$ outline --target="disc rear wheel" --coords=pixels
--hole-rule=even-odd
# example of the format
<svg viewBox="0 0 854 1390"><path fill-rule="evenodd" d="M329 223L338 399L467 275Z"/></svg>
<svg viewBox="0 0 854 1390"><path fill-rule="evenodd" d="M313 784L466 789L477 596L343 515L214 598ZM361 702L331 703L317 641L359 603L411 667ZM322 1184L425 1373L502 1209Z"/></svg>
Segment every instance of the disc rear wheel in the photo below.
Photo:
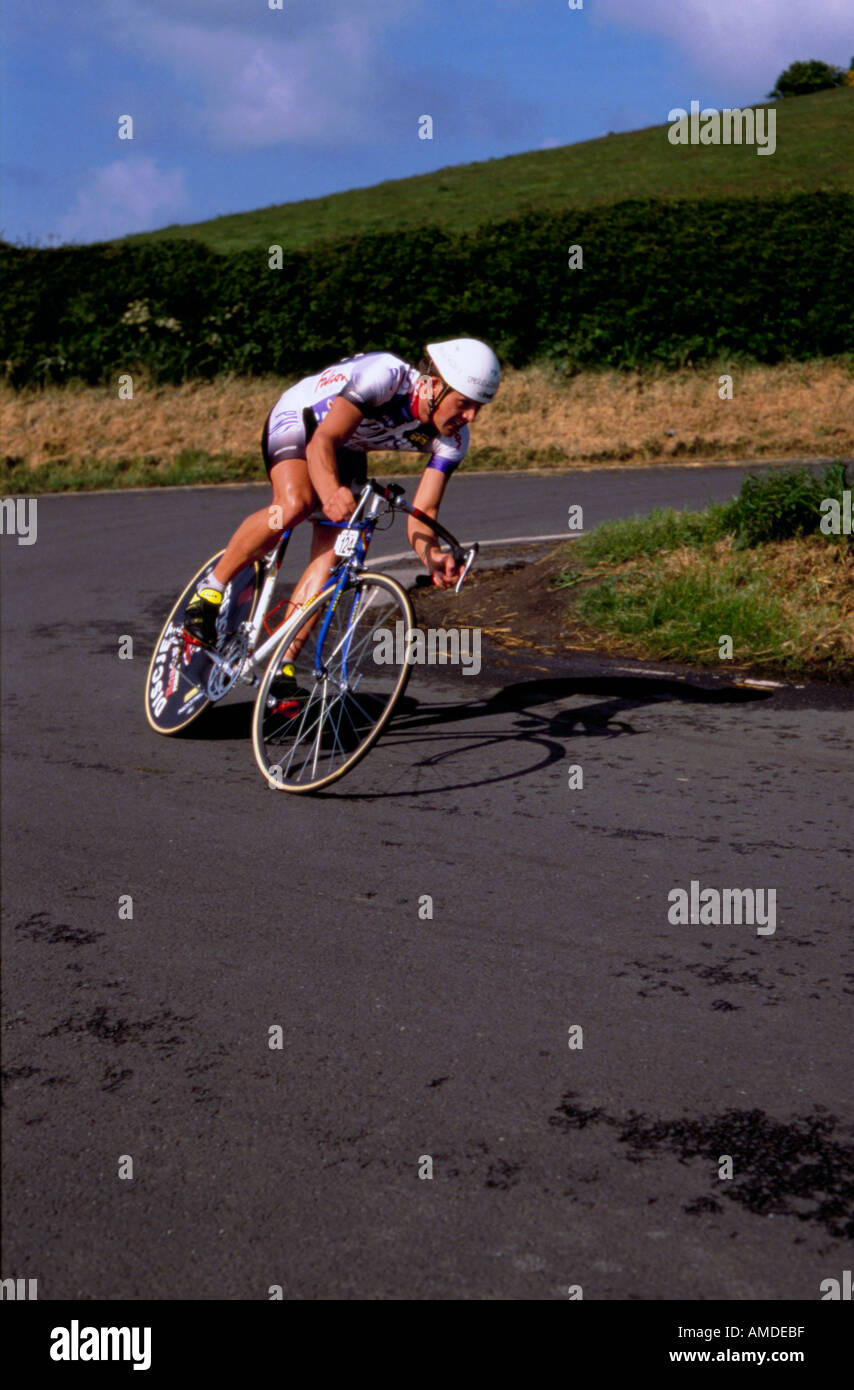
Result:
<svg viewBox="0 0 854 1390"><path fill-rule="evenodd" d="M190 581L173 606L158 638L147 672L145 694L145 711L149 725L158 733L167 735L179 732L199 717L213 700L221 697L229 689L207 651L183 633L183 616L186 606L201 579L210 573L222 556L222 550L210 559ZM226 587L217 626L218 649L234 644L240 625L250 619L254 610L260 585L260 567L255 562L240 571Z"/></svg>

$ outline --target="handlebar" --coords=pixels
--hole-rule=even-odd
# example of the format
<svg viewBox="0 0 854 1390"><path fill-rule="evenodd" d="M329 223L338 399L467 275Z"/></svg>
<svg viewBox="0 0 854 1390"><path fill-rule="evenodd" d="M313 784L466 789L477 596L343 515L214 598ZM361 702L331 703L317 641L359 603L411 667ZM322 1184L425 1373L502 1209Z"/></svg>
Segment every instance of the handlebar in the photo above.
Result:
<svg viewBox="0 0 854 1390"><path fill-rule="evenodd" d="M465 549L452 534L436 520L412 505L406 499L405 491L398 483L383 484L370 477L364 486L357 513L369 491L386 501L391 509L405 512L432 530L436 536L447 543L457 565L462 565L463 569L455 586L455 593L459 593L479 550L477 541Z"/></svg>

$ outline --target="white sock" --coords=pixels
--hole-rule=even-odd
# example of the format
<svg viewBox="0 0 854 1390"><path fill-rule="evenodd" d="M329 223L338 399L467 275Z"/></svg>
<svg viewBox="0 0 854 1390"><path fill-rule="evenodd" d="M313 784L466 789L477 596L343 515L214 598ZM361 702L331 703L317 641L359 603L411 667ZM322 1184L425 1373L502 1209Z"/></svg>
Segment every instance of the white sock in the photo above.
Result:
<svg viewBox="0 0 854 1390"><path fill-rule="evenodd" d="M226 585L217 580L211 575L201 581L198 586L197 592L205 588L215 590L223 595Z"/></svg>

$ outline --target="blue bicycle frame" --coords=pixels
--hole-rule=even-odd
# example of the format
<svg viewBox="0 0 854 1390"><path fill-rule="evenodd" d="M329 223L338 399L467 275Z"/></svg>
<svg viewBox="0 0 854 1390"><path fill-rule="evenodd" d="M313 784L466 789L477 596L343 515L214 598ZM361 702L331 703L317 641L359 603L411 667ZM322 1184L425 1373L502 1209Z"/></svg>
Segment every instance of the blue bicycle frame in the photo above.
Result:
<svg viewBox="0 0 854 1390"><path fill-rule="evenodd" d="M342 531L357 530L358 536L351 555L343 556L319 592L323 594L335 591L335 599L327 608L317 643L315 660L316 674L322 674L320 655L337 599L352 576L362 570L376 523L378 510L384 498L377 490L365 487L352 516L345 522L334 522L321 515L312 516L309 520ZM247 665L243 678L252 681L260 677L273 650L280 642L289 623L301 615L296 613L256 648L255 644L260 635L284 555L292 532L292 527L282 532L278 544L264 563L265 573L255 613L249 627ZM367 507L367 514L360 517Z"/></svg>
<svg viewBox="0 0 854 1390"><path fill-rule="evenodd" d="M326 593L334 589L333 601L327 606L316 645L315 654L314 673L318 678L325 674L321 658L324 644L338 599L354 570L359 572L364 566L364 562L376 522L375 517L359 522L336 523L325 520L321 523L341 529L355 529L359 532L353 556L343 558L320 593ZM346 637L342 660L342 674L344 681L348 681L348 645ZM352 631L352 623L358 597L354 595L347 626L347 635Z"/></svg>

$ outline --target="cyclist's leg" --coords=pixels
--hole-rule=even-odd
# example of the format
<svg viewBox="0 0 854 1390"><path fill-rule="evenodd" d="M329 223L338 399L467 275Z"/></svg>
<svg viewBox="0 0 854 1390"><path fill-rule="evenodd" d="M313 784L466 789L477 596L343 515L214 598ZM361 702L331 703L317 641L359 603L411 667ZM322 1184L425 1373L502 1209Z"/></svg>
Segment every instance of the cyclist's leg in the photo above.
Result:
<svg viewBox="0 0 854 1390"><path fill-rule="evenodd" d="M288 618L300 607L309 601L321 590L329 575L335 561L334 544L339 531L335 528L316 523L313 527L313 536L310 561L290 596L287 610ZM283 660L287 664L294 659L312 630L313 624L305 624L284 654Z"/></svg>
<svg viewBox="0 0 854 1390"><path fill-rule="evenodd" d="M282 530L291 528L304 520L317 505L317 498L309 478L307 461L303 458L294 457L274 464L269 473L273 491L273 502L247 517L232 536L221 559L213 571L213 577L224 585L245 565L265 554L275 542Z"/></svg>
<svg viewBox="0 0 854 1390"><path fill-rule="evenodd" d="M287 392L267 418L261 440L262 457L273 491L273 504L248 516L231 538L213 573L214 581L224 586L243 565L259 558L269 550L281 531L294 526L306 517L316 504L316 496L310 482L306 460L306 422L298 409L281 410L288 401Z"/></svg>
<svg viewBox="0 0 854 1390"><path fill-rule="evenodd" d="M296 606L304 604L320 590L328 577L335 559L334 552L334 545L339 533L337 528L315 523L313 527L313 536L309 563L290 596L291 603Z"/></svg>
<svg viewBox="0 0 854 1390"><path fill-rule="evenodd" d="M277 541L282 531L293 528L314 509L317 499L309 477L306 459L306 422L297 409L283 411L279 408L287 398L287 392L265 423L261 444L262 454L273 491L273 503L247 517L231 538L214 569L204 576L187 604L183 617L184 630L195 640L205 646L215 646L219 612L225 589L237 573L266 554ZM271 431L271 422L275 416L276 428Z"/></svg>
<svg viewBox="0 0 854 1390"><path fill-rule="evenodd" d="M319 592L326 581L335 562L334 545L339 532L338 528L316 523L313 527L313 537L309 564L291 594L288 609L289 615ZM364 484L367 474L367 462L365 452L343 448L336 451L339 478L342 486L350 486L354 492L354 499ZM287 663L294 658L311 631L311 625L306 625L299 633L295 643L288 648L284 658Z"/></svg>

